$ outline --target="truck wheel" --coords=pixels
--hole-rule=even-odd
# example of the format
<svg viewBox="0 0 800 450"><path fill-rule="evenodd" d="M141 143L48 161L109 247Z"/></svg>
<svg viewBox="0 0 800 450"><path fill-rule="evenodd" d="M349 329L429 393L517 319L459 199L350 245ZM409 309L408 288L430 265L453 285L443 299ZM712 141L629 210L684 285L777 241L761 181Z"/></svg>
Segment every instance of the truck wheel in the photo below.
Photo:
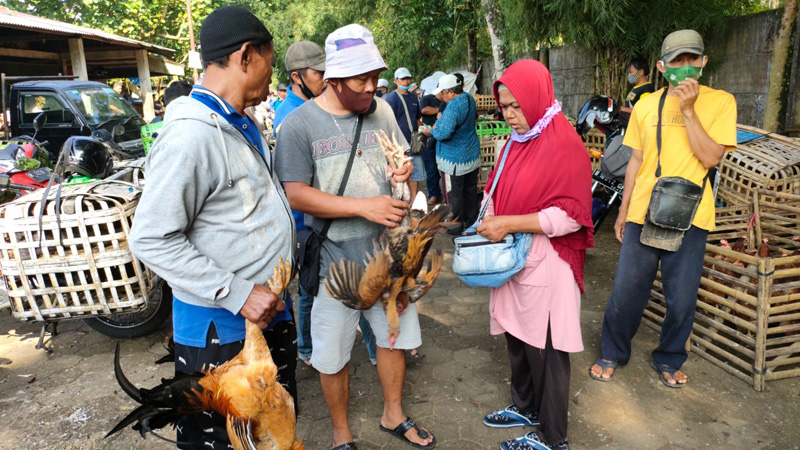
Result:
<svg viewBox="0 0 800 450"><path fill-rule="evenodd" d="M93 329L107 336L114 338L135 338L150 334L158 330L166 319L170 316L172 308L172 290L165 281L161 280L157 285L156 289L152 292L147 306L144 310L132 313L117 314L88 319L84 321Z"/></svg>

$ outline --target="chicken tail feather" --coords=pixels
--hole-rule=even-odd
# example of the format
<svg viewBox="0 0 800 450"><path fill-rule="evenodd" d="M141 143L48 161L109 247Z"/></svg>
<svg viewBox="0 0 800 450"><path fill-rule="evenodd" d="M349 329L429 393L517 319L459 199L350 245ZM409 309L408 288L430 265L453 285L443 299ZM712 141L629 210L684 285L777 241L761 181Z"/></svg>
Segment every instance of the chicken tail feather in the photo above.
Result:
<svg viewBox="0 0 800 450"><path fill-rule="evenodd" d="M114 357L114 371L116 379L122 390L133 399L141 404L143 400L139 389L131 382L128 379L123 372L120 363L120 344L119 341L116 345Z"/></svg>
<svg viewBox="0 0 800 450"><path fill-rule="evenodd" d="M160 384L152 389L138 388L126 377L122 370L119 359L120 348L118 343L115 353L115 376L122 389L140 405L120 421L106 436L110 436L130 425L144 437L149 432L176 423L184 415L199 412L205 409L196 393L204 391L199 381L206 376L201 373L184 374L180 373L172 379L162 379Z"/></svg>
<svg viewBox="0 0 800 450"><path fill-rule="evenodd" d="M245 423L244 417L236 417L229 415L227 418L227 430L229 439L234 450L258 450L252 436L251 421L249 417Z"/></svg>

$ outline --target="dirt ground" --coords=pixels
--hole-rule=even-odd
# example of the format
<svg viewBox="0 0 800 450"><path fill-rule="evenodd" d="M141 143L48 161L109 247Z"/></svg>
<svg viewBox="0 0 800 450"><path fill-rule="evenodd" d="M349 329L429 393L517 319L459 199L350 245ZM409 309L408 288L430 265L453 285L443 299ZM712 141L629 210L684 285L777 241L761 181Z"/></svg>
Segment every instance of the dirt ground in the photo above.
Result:
<svg viewBox="0 0 800 450"><path fill-rule="evenodd" d="M588 252L586 268L587 292L583 299L582 323L585 351L572 355L571 395L569 440L573 449L800 449L800 379L768 382L766 392L755 392L753 388L692 353L683 369L691 376L688 387L678 390L663 387L649 365L649 353L657 343L657 333L643 325L635 341L632 362L619 370L612 383L600 383L587 378L588 366L598 357L600 328L605 305L612 286L619 248L608 223L598 232L596 247ZM17 322L6 310L0 312L0 450L89 449L169 449L175 446L150 437L143 441L132 429L108 439L102 438L135 404L119 389L113 375L113 350L117 341L99 334L80 321L61 323L58 335L48 341L55 351L51 356L34 349L40 326ZM406 412L438 437L438 448L469 449L496 449L500 441L522 434L520 429L492 430L480 424L484 414L509 403L508 364L503 339L488 334L488 291L464 286L451 272L446 272L420 306L424 358L408 365L405 395ZM410 448L377 429L382 403L377 376L359 339L353 352L350 421L360 449L399 449ZM301 411L297 435L304 438L309 450L325 449L330 445L331 426L315 371L300 363L298 371ZM172 373L170 365L155 366L154 361L166 353L162 346L171 331L168 327L148 337L122 341L122 364L132 381L140 386L151 387ZM444 236L436 244L451 253L452 245ZM172 430L165 430L164 436L174 437Z"/></svg>

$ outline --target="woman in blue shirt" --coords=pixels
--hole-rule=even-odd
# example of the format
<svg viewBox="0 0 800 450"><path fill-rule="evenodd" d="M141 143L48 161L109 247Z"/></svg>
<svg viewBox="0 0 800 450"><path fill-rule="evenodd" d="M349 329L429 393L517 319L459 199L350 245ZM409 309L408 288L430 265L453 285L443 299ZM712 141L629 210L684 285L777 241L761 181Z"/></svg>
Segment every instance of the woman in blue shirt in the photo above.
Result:
<svg viewBox="0 0 800 450"><path fill-rule="evenodd" d="M461 225L447 231L451 234L459 234L477 220L479 206L477 184L480 165L480 144L475 127L477 113L475 101L469 93L464 93L463 88L454 75L446 75L440 79L434 94L441 92L447 107L431 129L426 129L424 133L437 139L436 160L439 170L449 175L447 199L451 206L454 216L461 220Z"/></svg>

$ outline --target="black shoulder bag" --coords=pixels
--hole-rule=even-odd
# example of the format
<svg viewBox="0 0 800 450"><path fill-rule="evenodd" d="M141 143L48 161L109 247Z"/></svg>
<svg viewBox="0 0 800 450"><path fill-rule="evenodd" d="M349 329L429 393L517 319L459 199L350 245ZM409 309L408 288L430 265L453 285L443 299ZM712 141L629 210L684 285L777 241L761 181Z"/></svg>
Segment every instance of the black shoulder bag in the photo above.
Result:
<svg viewBox="0 0 800 450"><path fill-rule="evenodd" d="M317 232L309 227L298 233L296 257L300 266L299 275L299 283L312 298L318 294L320 279L320 267L322 246L327 237L327 233L334 219L327 219L321 231ZM355 157L364 119L364 114L360 114L357 119L357 125L348 162L336 196L343 196Z"/></svg>
<svg viewBox="0 0 800 450"><path fill-rule="evenodd" d="M680 247L684 233L690 228L701 200L709 177L708 171L701 187L691 181L681 177L661 177L660 155L662 143L661 135L662 113L667 93L666 89L659 100L657 130L657 150L658 160L655 175L658 179L653 189L647 211L645 222L640 239L641 244L669 251L675 251Z"/></svg>
<svg viewBox="0 0 800 450"><path fill-rule="evenodd" d="M404 109L409 129L411 133L411 141L409 142L410 148L409 152L413 155L421 155L425 149L425 135L416 130L412 124L412 123L407 105L401 94L398 94L399 97Z"/></svg>

